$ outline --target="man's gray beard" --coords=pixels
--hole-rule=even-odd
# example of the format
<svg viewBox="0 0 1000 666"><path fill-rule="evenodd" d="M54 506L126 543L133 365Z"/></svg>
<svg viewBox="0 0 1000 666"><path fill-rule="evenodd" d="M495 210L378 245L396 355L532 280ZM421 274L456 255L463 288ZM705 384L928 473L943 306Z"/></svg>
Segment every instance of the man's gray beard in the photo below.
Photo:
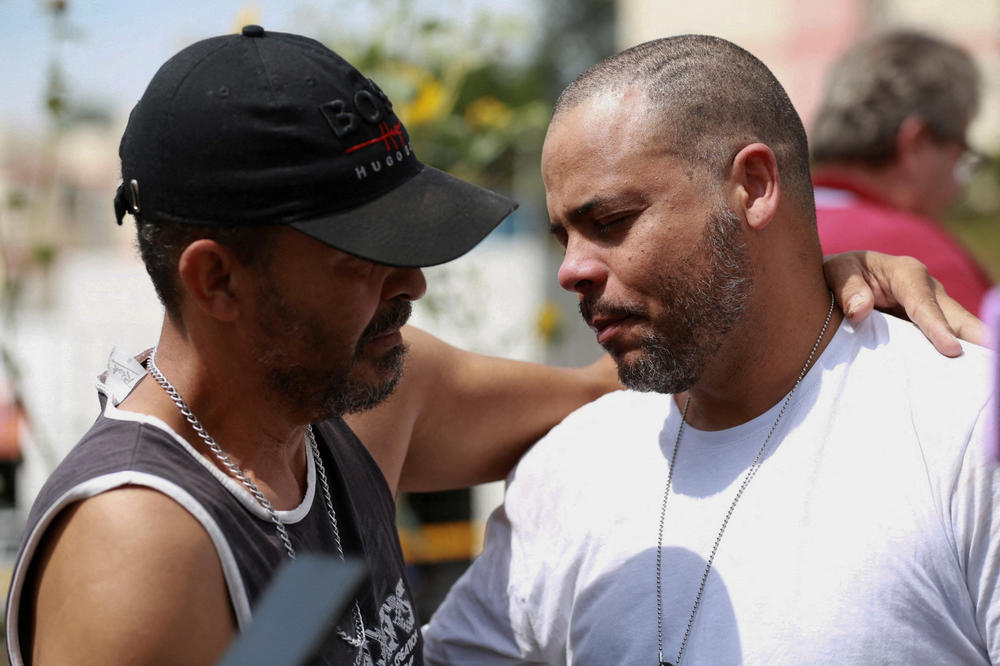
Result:
<svg viewBox="0 0 1000 666"><path fill-rule="evenodd" d="M661 280L660 293L664 303L669 304L663 321L652 321L655 330L645 333L640 343L641 354L638 360L626 363L617 357L619 380L628 388L644 392L678 393L691 388L700 378L709 359L721 347L726 335L743 315L753 286L753 272L743 236L741 220L729 209L711 214L697 252L709 252L709 264L695 282L674 276L664 276Z"/></svg>
<svg viewBox="0 0 1000 666"><path fill-rule="evenodd" d="M354 381L349 377L344 380L341 391L332 393L326 403L326 408L330 417L338 417L348 414L363 412L373 408L389 397L395 390L402 376L405 356L407 351L406 346L400 346L393 349L379 360L377 370L381 373L387 373L388 379L378 384L370 385Z"/></svg>
<svg viewBox="0 0 1000 666"><path fill-rule="evenodd" d="M365 411L374 407L389 397L397 386L402 375L406 347L400 346L389 352L378 361L378 371L386 376L383 381L369 385L355 380L348 374L349 368L339 373L331 373L320 378L314 369L298 367L272 367L267 376L268 386L276 394L298 409L308 408L310 421L340 417L347 414Z"/></svg>
<svg viewBox="0 0 1000 666"><path fill-rule="evenodd" d="M382 381L367 385L350 376L354 365L361 359L365 344L379 335L402 327L409 318L412 308L410 301L396 301L375 318L363 332L353 351L336 362L336 355L312 354L309 350L320 350L335 341L324 320L314 313L295 308L282 300L269 277L265 275L261 282L262 311L258 321L262 340L257 349L257 362L265 368L268 387L277 400L291 409L305 413L311 422L371 409L386 399L396 388L402 375L406 347L401 345L389 351L377 361L376 370L382 377Z"/></svg>

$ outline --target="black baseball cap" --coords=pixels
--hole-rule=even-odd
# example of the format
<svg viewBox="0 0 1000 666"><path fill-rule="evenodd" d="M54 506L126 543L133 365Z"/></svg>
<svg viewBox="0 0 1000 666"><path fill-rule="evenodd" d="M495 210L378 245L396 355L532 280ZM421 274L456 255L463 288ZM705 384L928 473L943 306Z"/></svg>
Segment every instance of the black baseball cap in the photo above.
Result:
<svg viewBox="0 0 1000 666"><path fill-rule="evenodd" d="M209 38L185 48L160 67L131 114L119 148L123 177L114 201L119 225L126 212L153 220L208 225L288 225L354 256L393 266L414 267L442 264L467 252L518 206L512 200L421 163L415 156L408 134L383 91L347 61L317 41L299 35L271 32L252 24L237 34Z"/></svg>

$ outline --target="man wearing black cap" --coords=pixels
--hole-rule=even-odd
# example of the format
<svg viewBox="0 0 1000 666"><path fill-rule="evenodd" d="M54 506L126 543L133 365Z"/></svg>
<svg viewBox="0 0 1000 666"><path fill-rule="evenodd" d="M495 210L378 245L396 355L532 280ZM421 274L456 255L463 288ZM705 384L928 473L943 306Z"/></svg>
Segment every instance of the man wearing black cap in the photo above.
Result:
<svg viewBox="0 0 1000 666"><path fill-rule="evenodd" d="M445 262L469 250L516 206L513 202L419 163L386 95L348 63L312 39L246 27L241 35L212 38L183 49L162 67L131 114L121 145L123 181L115 201L119 222L127 211L136 218L140 251L166 311L158 346L137 359L113 355L100 386L103 414L47 482L32 509L9 596L7 634L12 663L213 663L250 619L253 605L279 565L301 552L348 553L365 561L371 576L321 651L326 664L422 664L421 642L394 525L394 493L400 489L433 489L501 478L525 445L578 405L611 388L598 372L588 375L488 359L455 350L418 331L406 332L412 356L398 396L383 403L402 377L402 326L426 285L418 267ZM377 406L352 419L353 432L341 417ZM913 275L904 289L920 290Z"/></svg>

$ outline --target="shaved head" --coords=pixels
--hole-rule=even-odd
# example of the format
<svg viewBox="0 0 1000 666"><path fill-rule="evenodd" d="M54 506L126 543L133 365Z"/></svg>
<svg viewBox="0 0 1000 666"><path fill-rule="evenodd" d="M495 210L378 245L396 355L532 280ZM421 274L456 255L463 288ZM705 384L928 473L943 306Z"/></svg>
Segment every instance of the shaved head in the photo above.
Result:
<svg viewBox="0 0 1000 666"><path fill-rule="evenodd" d="M797 203L810 222L814 220L807 140L802 122L781 85L766 66L750 53L726 40L704 35L684 35L646 42L606 59L587 70L565 89L554 106L553 123L557 123L561 114L583 102L605 94L634 88L643 92L647 105L636 109L658 127L660 137L675 155L714 180L721 181L738 151L749 143L762 142L769 146L776 156L785 196Z"/></svg>

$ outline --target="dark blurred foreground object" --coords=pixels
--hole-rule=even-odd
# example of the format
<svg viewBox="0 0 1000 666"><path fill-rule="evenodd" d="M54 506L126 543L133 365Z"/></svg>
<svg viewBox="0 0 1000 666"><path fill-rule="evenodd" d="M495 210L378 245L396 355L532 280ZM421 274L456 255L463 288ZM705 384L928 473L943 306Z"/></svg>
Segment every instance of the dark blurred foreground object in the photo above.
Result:
<svg viewBox="0 0 1000 666"><path fill-rule="evenodd" d="M357 559L341 560L330 556L311 554L303 554L283 567L264 593L255 609L253 621L230 648L219 666L296 666L307 664L343 615L368 575L364 565Z"/></svg>

